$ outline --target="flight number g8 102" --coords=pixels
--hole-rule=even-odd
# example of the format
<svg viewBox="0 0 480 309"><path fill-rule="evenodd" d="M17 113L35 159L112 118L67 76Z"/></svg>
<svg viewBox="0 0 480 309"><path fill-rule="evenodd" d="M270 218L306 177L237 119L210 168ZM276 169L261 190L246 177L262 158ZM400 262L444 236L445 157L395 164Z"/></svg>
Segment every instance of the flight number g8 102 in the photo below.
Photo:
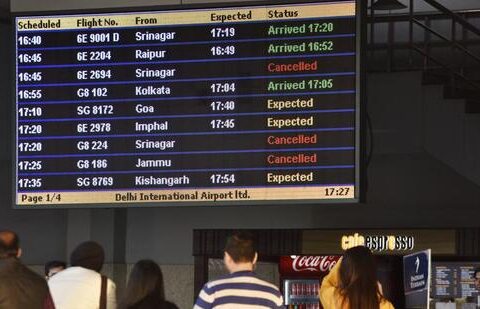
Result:
<svg viewBox="0 0 480 309"><path fill-rule="evenodd" d="M107 97L108 95L108 88L102 87L104 88L79 88L77 91L77 96L81 98L98 97Z"/></svg>

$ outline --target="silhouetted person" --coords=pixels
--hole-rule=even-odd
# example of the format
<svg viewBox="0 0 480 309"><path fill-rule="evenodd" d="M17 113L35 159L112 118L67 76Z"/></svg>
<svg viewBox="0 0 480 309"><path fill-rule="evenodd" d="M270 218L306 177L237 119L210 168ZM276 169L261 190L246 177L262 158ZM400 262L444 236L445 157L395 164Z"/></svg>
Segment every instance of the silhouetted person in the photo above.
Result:
<svg viewBox="0 0 480 309"><path fill-rule="evenodd" d="M281 294L276 286L263 280L259 279L253 271L258 257L255 240L252 234L248 232L237 232L230 236L227 240L224 252L224 264L230 274L218 280L215 280L205 284L195 304L194 309L227 308L284 308Z"/></svg>
<svg viewBox="0 0 480 309"><path fill-rule="evenodd" d="M92 241L88 241L80 244L71 254L70 259L71 267L60 272L51 278L48 282L55 305L57 309L116 309L116 286L112 281L99 273L104 263L104 249L97 243Z"/></svg>
<svg viewBox="0 0 480 309"><path fill-rule="evenodd" d="M344 309L390 309L394 308L392 304L383 297L380 285L377 278L377 273L375 261L369 249L363 246L359 246L347 250L343 257L323 280L320 290L320 299L324 309L335 309L339 308Z"/></svg>
<svg viewBox="0 0 480 309"><path fill-rule="evenodd" d="M22 264L19 259L22 253L19 244L19 237L12 231L5 230L0 232L0 308L5 309L34 309L53 308L46 303L52 304L46 281L39 275L35 273Z"/></svg>
<svg viewBox="0 0 480 309"><path fill-rule="evenodd" d="M65 269L66 269L66 263L61 261L50 261L45 264L45 279L48 280L54 275Z"/></svg>
<svg viewBox="0 0 480 309"><path fill-rule="evenodd" d="M130 274L128 282L123 299L118 309L179 309L176 305L165 300L163 275L159 266L154 262L150 260L141 260L135 264Z"/></svg>

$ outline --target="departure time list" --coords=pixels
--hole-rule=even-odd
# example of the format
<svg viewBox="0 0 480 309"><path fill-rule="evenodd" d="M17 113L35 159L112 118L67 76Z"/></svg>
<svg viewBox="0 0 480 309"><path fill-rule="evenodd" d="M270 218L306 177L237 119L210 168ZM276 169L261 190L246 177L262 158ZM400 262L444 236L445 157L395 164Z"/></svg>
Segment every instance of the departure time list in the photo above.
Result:
<svg viewBox="0 0 480 309"><path fill-rule="evenodd" d="M353 200L357 198L358 152L357 63L355 1L148 12L130 12L109 14L16 17L17 120L16 205L57 205L151 203L159 205L201 204L205 205L234 203L252 204L282 202L300 203L327 200Z"/></svg>

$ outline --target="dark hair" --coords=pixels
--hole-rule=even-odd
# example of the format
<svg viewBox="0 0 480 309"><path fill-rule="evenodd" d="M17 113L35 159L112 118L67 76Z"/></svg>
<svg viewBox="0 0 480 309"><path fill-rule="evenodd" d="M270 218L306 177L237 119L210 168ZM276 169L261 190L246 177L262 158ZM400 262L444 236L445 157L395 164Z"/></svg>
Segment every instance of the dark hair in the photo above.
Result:
<svg viewBox="0 0 480 309"><path fill-rule="evenodd" d="M99 272L103 266L105 254L102 246L94 241L88 241L82 243L75 248L71 254L70 259L70 264L73 266L78 266Z"/></svg>
<svg viewBox="0 0 480 309"><path fill-rule="evenodd" d="M14 232L9 230L3 230L1 231L0 232L0 258L3 258L16 257L18 253L19 249L19 239L18 235Z"/></svg>
<svg viewBox="0 0 480 309"><path fill-rule="evenodd" d="M370 250L363 246L358 246L347 250L344 255L340 266L339 273L340 284L339 285L340 294L343 298L343 302L348 304L349 309L378 309L383 298L379 289L376 271L376 264Z"/></svg>
<svg viewBox="0 0 480 309"><path fill-rule="evenodd" d="M66 263L61 261L50 261L46 263L44 268L45 276L49 276L48 275L51 269L55 268L59 268L60 267L64 269L66 268Z"/></svg>
<svg viewBox="0 0 480 309"><path fill-rule="evenodd" d="M138 304L147 298L160 306L164 305L165 300L164 293L164 285L162 272L158 264L150 260L139 260L134 266L129 276L129 279L125 290L123 299L119 307L120 308L124 309L132 307Z"/></svg>
<svg viewBox="0 0 480 309"><path fill-rule="evenodd" d="M244 231L237 231L227 238L227 239L224 251L228 253L235 263L248 262L253 262L255 258L257 251L255 239L252 233Z"/></svg>

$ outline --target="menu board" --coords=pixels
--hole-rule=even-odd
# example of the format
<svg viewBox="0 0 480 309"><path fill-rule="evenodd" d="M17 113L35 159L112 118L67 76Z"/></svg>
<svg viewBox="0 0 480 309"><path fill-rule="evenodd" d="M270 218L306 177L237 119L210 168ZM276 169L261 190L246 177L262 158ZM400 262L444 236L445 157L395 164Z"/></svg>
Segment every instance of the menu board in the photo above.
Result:
<svg viewBox="0 0 480 309"><path fill-rule="evenodd" d="M475 269L480 268L480 263L471 263L452 262L448 263L434 263L432 271L432 297L437 299L462 298L467 298L476 297L479 293L479 292L475 285L474 275Z"/></svg>
<svg viewBox="0 0 480 309"><path fill-rule="evenodd" d="M359 196L360 52L355 1L328 2L193 9L185 8L161 11L108 13L16 17L16 206L22 208L62 205L104 207L140 204L165 205L205 205L299 203L316 203L324 201L357 201Z"/></svg>

